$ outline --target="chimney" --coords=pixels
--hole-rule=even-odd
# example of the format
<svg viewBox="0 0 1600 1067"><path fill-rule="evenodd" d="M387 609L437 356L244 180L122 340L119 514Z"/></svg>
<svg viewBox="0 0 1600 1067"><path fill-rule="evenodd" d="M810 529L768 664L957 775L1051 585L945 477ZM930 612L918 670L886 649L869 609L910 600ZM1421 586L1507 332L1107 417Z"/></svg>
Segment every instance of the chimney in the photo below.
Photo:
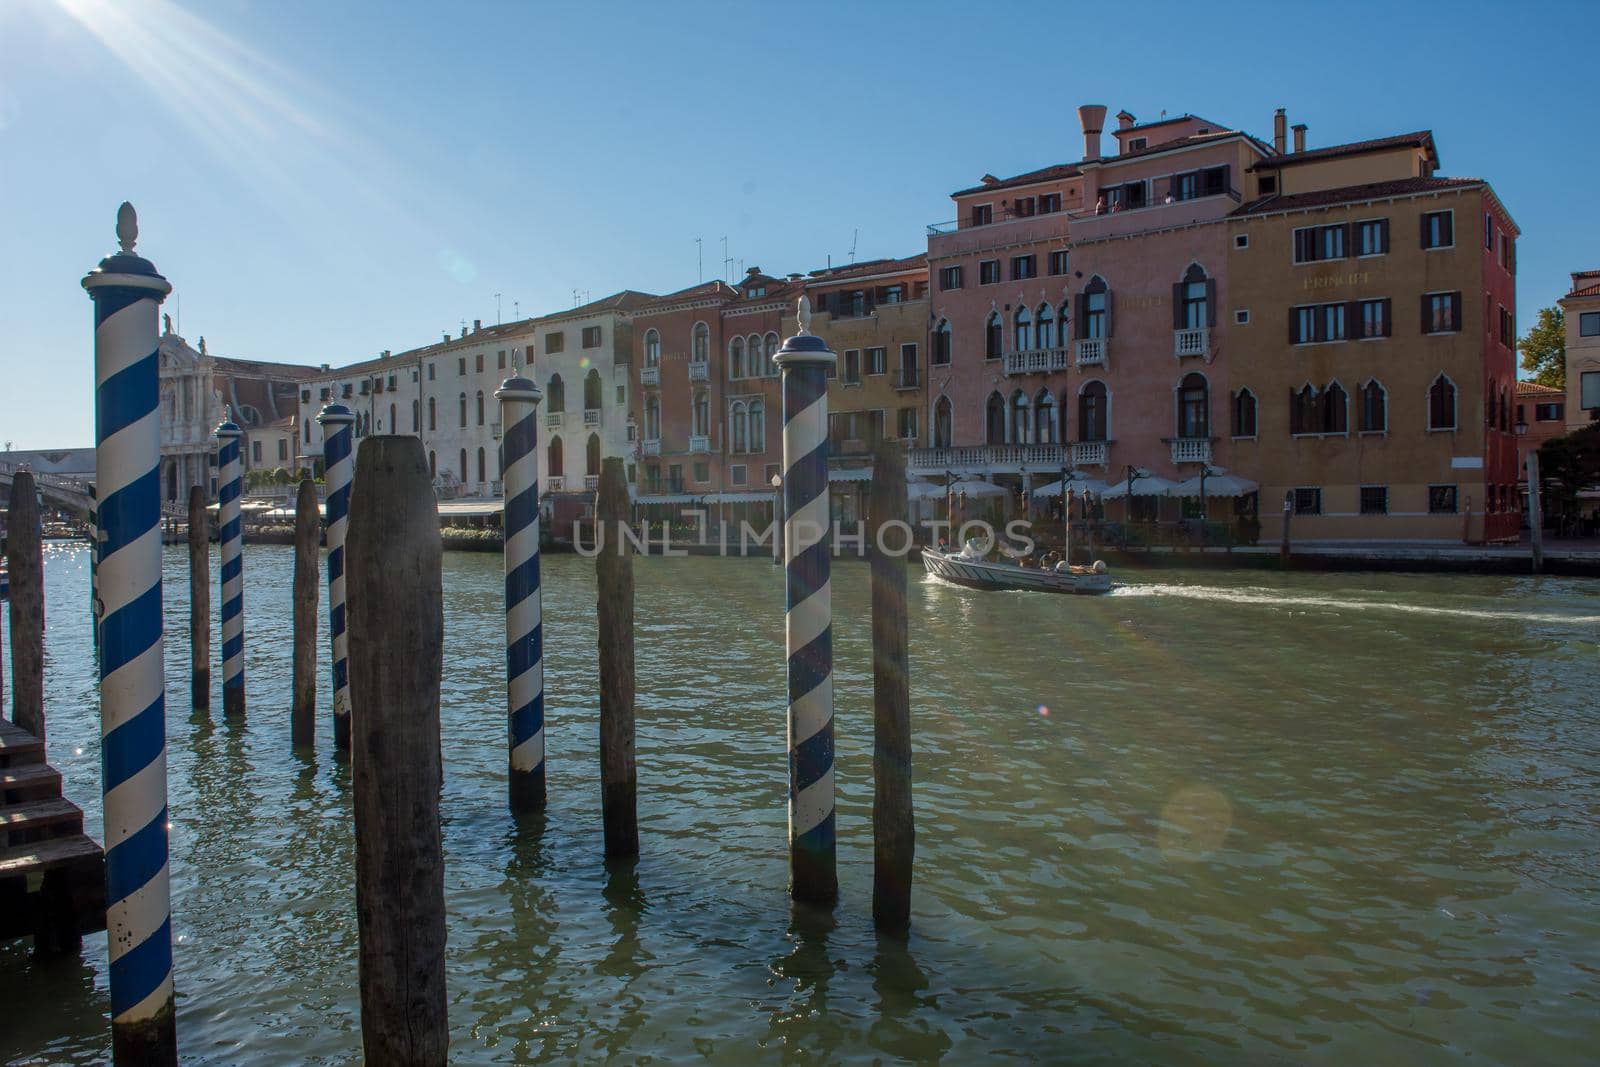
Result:
<svg viewBox="0 0 1600 1067"><path fill-rule="evenodd" d="M1105 105L1080 105L1077 110L1084 138L1085 149L1084 158L1088 160L1101 158L1100 141L1106 110Z"/></svg>
<svg viewBox="0 0 1600 1067"><path fill-rule="evenodd" d="M475 319L473 322L473 332L476 333L481 331L481 320Z"/></svg>
<svg viewBox="0 0 1600 1067"><path fill-rule="evenodd" d="M1118 112L1116 117L1118 121L1118 130L1124 130L1131 128L1135 123L1135 116L1125 110Z"/></svg>
<svg viewBox="0 0 1600 1067"><path fill-rule="evenodd" d="M1293 150L1297 153L1304 152L1306 148L1306 140L1307 124L1301 123L1292 126L1293 136Z"/></svg>
<svg viewBox="0 0 1600 1067"><path fill-rule="evenodd" d="M450 339L450 336L446 330L442 335L442 343L448 343Z"/></svg>
<svg viewBox="0 0 1600 1067"><path fill-rule="evenodd" d="M1282 155L1286 150L1286 113L1284 108L1279 108L1275 110L1274 121L1274 127L1273 144L1275 153Z"/></svg>

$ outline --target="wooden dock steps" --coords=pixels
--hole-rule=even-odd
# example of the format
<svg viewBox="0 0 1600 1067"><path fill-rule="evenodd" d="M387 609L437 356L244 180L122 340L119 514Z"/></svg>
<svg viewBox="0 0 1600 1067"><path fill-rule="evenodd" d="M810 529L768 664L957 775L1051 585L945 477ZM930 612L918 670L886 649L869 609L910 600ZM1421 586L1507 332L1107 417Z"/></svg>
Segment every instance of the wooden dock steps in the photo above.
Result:
<svg viewBox="0 0 1600 1067"><path fill-rule="evenodd" d="M45 747L41 740L0 718L0 939L33 936L38 954L76 950L82 934L105 930L105 867L102 847L83 833L83 811L61 795L61 775L44 761Z"/></svg>

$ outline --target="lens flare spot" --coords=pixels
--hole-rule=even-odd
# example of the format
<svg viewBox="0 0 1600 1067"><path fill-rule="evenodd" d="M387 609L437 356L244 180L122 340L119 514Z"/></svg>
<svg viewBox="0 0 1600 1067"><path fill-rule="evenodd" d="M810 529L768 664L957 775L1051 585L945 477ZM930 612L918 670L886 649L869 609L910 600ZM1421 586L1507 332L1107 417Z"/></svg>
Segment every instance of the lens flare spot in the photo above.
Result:
<svg viewBox="0 0 1600 1067"><path fill-rule="evenodd" d="M588 369L590 365L591 361L589 357L582 357L580 360L580 369Z"/></svg>
<svg viewBox="0 0 1600 1067"><path fill-rule="evenodd" d="M1194 862L1204 859L1221 846L1232 821L1231 804L1220 792L1205 786L1192 786L1180 790L1171 797L1162 810L1157 838L1157 846L1167 859L1178 862Z"/></svg>
<svg viewBox="0 0 1600 1067"><path fill-rule="evenodd" d="M1037 714L1041 717L1048 717L1050 710L1046 705L1041 703L1036 707Z"/></svg>

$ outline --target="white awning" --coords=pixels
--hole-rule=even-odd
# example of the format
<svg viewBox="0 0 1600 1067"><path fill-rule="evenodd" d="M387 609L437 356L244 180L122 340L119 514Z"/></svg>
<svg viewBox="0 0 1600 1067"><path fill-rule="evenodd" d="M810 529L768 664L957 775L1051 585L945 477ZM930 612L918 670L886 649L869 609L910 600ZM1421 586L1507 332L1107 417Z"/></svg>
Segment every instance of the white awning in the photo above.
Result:
<svg viewBox="0 0 1600 1067"><path fill-rule="evenodd" d="M1133 488L1133 496L1172 496L1178 484L1158 476L1142 476L1134 479ZM1108 487L1101 495L1106 499L1117 499L1128 495L1128 480L1124 480Z"/></svg>
<svg viewBox="0 0 1600 1067"><path fill-rule="evenodd" d="M496 499L485 501L446 501L437 503L437 510L439 515L446 518L477 517L499 514L503 511L503 500Z"/></svg>
<svg viewBox="0 0 1600 1067"><path fill-rule="evenodd" d="M1247 495L1258 490L1258 484L1248 479L1227 473L1222 468L1213 468L1204 478L1204 492L1207 497L1237 497ZM1200 497L1202 488L1202 479L1197 475L1179 484L1172 492L1172 495L1183 497Z"/></svg>
<svg viewBox="0 0 1600 1067"><path fill-rule="evenodd" d="M1068 479L1069 486L1076 496L1086 492L1097 494L1105 494L1107 487L1104 482L1085 478ZM1060 498L1062 491L1062 481L1057 480L1032 490L1032 496L1036 498Z"/></svg>
<svg viewBox="0 0 1600 1067"><path fill-rule="evenodd" d="M828 479L832 482L861 482L870 481L872 477L872 467L862 467L860 468L852 468L830 469Z"/></svg>
<svg viewBox="0 0 1600 1067"><path fill-rule="evenodd" d="M972 498L995 497L1008 495L1009 490L995 484L977 479L966 479L953 482L948 489L958 496L963 494Z"/></svg>

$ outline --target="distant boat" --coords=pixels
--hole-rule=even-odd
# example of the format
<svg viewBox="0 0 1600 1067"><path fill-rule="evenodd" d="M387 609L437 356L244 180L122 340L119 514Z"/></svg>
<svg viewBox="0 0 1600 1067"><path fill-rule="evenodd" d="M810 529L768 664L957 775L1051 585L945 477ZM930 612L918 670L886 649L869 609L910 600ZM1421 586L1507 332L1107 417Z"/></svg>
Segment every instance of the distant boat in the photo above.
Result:
<svg viewBox="0 0 1600 1067"><path fill-rule="evenodd" d="M9 575L6 566L0 562L0 600L6 600L9 596Z"/></svg>
<svg viewBox="0 0 1600 1067"><path fill-rule="evenodd" d="M1091 566L1072 566L1063 561L1051 566L1025 566L1015 562L987 560L970 540L961 552L949 552L934 548L923 549L922 556L925 570L933 576L962 585L983 589L1010 589L1082 594L1102 594L1112 590L1113 582L1103 562L1097 561Z"/></svg>

